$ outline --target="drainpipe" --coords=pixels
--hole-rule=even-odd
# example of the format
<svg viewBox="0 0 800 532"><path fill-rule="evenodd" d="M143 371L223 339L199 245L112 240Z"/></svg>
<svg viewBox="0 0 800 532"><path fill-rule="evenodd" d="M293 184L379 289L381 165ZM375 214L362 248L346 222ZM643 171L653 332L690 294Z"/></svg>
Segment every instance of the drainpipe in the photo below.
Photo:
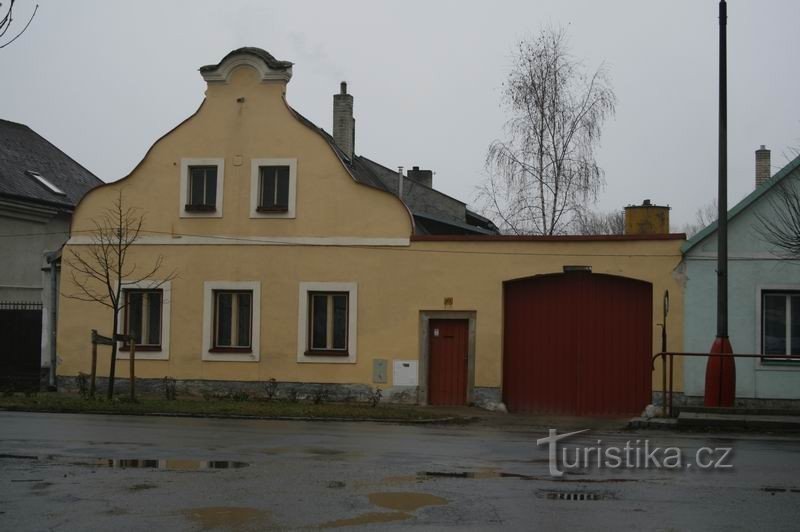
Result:
<svg viewBox="0 0 800 532"><path fill-rule="evenodd" d="M51 391L55 391L57 388L56 374L57 370L57 353L56 349L57 325L58 286L61 255L61 251L58 251L47 254L47 261L50 267L49 271L50 281L50 316L49 320L50 324L50 340L49 344L50 350L50 363L48 384Z"/></svg>

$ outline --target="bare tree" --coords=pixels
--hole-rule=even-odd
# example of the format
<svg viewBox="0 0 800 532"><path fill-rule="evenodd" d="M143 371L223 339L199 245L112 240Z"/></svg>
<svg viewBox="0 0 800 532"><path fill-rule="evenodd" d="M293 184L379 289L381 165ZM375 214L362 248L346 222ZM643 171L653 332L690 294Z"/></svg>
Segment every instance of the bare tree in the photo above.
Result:
<svg viewBox="0 0 800 532"><path fill-rule="evenodd" d="M4 10L3 8L4 4L0 1L0 14L2 14L2 18L0 18L0 49L1 49L9 45L17 39L27 30L36 14L40 5L36 4L32 13L24 27L12 37L4 42L1 40L6 39L6 35L13 23L14 19L13 13L16 0L9 0L8 7Z"/></svg>
<svg viewBox="0 0 800 532"><path fill-rule="evenodd" d="M683 231L689 239L690 238L709 225L716 221L718 217L718 207L717 198L697 209L695 213L695 222L684 224Z"/></svg>
<svg viewBox="0 0 800 532"><path fill-rule="evenodd" d="M585 73L580 62L570 55L565 31L561 29L544 29L534 38L520 42L515 54L513 67L504 85L503 102L511 115L505 126L506 139L492 141L486 159L488 179L478 192L484 214L493 219L505 233L550 235L565 232L577 214L583 213L604 184L603 172L596 162L594 153L599 141L604 120L615 113L616 96L610 86L606 70L602 66L590 75Z"/></svg>
<svg viewBox="0 0 800 532"><path fill-rule="evenodd" d="M581 235L619 235L624 234L625 224L624 211L620 210L605 213L590 211L581 211L576 214L574 222L574 233Z"/></svg>
<svg viewBox="0 0 800 532"><path fill-rule="evenodd" d="M781 183L774 188L774 194L768 200L770 216L757 211L755 215L758 221L756 230L764 240L777 248L778 253L784 255L788 258L800 258L800 185L785 178Z"/></svg>
<svg viewBox="0 0 800 532"><path fill-rule="evenodd" d="M158 256L152 265L142 268L134 261L130 261L129 252L132 245L140 238L144 221L144 216L139 209L125 204L122 190L112 205L92 221L94 228L88 232L91 241L87 246L70 247L70 254L64 260L69 266L72 282L76 292L63 294L67 297L82 301L99 303L111 309L113 313L112 333L113 337L107 396L110 400L113 396L117 353L118 348L117 333L120 322L120 313L127 305L124 291L125 287L152 280L150 288L157 288L175 277L174 271L155 280L155 276L162 270L164 260L162 256Z"/></svg>

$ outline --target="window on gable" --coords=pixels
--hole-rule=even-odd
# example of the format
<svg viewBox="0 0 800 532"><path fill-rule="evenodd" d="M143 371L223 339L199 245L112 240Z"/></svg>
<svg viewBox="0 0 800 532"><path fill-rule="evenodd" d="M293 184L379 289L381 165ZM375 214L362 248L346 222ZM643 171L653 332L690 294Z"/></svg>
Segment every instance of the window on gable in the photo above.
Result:
<svg viewBox="0 0 800 532"><path fill-rule="evenodd" d="M257 212L287 212L289 209L289 192L290 170L290 166L259 166L259 200L257 208Z"/></svg>
<svg viewBox="0 0 800 532"><path fill-rule="evenodd" d="M787 292L765 291L762 294L762 336L761 340L762 354L771 355L769 359L778 358L782 355L800 355L800 292Z"/></svg>
<svg viewBox="0 0 800 532"><path fill-rule="evenodd" d="M156 351L161 349L162 313L163 291L159 289L142 290L138 289L125 289L124 333L134 337L137 350L147 350ZM123 348L129 348L128 344Z"/></svg>
<svg viewBox="0 0 800 532"><path fill-rule="evenodd" d="M214 290L213 294L214 302L214 320L213 351L250 351L252 346L252 291L240 291Z"/></svg>
<svg viewBox="0 0 800 532"><path fill-rule="evenodd" d="M211 165L205 165L201 166L188 166L188 180L187 203L185 206L186 211L202 211L207 212L216 210L217 186L217 166Z"/></svg>
<svg viewBox="0 0 800 532"><path fill-rule="evenodd" d="M309 292L309 317L308 322L309 326L308 335L309 354L318 355L322 354L347 356L348 338L348 314L349 292Z"/></svg>

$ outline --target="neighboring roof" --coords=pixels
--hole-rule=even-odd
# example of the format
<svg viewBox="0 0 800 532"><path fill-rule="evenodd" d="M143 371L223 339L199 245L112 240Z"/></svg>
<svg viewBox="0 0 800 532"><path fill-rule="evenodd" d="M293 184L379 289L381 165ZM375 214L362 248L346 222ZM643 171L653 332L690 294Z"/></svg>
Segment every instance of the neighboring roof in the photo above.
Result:
<svg viewBox="0 0 800 532"><path fill-rule="evenodd" d="M426 213L414 212L413 215L416 222L416 226L419 230L416 234L429 235L473 235L477 234L486 235L496 235L496 232L486 228L469 224L465 222L461 223L448 218L447 219Z"/></svg>
<svg viewBox="0 0 800 532"><path fill-rule="evenodd" d="M0 119L0 195L41 203L65 207L71 210L90 189L102 184L100 179L26 125ZM36 178L32 173L38 175L64 193L62 195Z"/></svg>
<svg viewBox="0 0 800 532"><path fill-rule="evenodd" d="M218 68L229 58L236 55L252 55L264 61L270 69L277 70L286 70L293 66L293 62L278 60L267 51L256 47L243 47L232 51L225 56L220 62L214 65L206 65L199 68L200 72L207 72L212 71Z"/></svg>
<svg viewBox="0 0 800 532"><path fill-rule="evenodd" d="M800 155L790 162L768 180L755 188L754 190L727 212L727 220L729 222L752 204L757 201L769 191L781 182L782 180L800 167ZM684 243L681 249L683 253L686 253L715 232L717 228L718 223L715 221L700 231Z"/></svg>
<svg viewBox="0 0 800 532"><path fill-rule="evenodd" d="M684 240L686 235L682 233L670 233L668 234L644 234L622 235L499 235L495 234L477 235L412 235L411 241L463 241L468 242L472 241L495 242L564 242L587 241L649 241L672 240Z"/></svg>
<svg viewBox="0 0 800 532"><path fill-rule="evenodd" d="M384 168L388 171L394 172L383 165L363 156L355 155L351 158L347 157L337 144L332 136L323 129L319 127L292 107L287 105L293 114L305 125L321 134L342 161L352 176L358 183L375 188L395 195L394 191L390 190L376 174L370 165L374 165ZM415 227L419 231L430 232L434 231L441 235L443 230L448 234L468 232L482 234L496 234L497 230L490 221L484 219L489 225L482 223L478 226L469 224L466 219L463 223L431 216L427 213L413 212L409 209L416 223L428 218L430 223L423 227ZM417 183L417 185L427 188L431 191L449 199L464 204L458 200L432 188ZM469 211L468 215L479 219L482 218Z"/></svg>

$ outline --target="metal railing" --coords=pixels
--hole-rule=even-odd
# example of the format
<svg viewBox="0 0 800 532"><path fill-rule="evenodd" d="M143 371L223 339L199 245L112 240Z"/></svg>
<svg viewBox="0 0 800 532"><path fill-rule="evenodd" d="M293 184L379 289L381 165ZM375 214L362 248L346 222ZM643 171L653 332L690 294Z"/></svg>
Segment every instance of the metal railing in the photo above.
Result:
<svg viewBox="0 0 800 532"><path fill-rule="evenodd" d="M660 352L652 357L652 370L655 370L656 359L660 357L662 360L662 411L664 416L669 417L673 417L674 366L674 357L678 356L683 357L715 357L756 358L774 362L793 361L800 361L800 355L779 355L724 353L699 353L691 352L687 353L679 352Z"/></svg>

